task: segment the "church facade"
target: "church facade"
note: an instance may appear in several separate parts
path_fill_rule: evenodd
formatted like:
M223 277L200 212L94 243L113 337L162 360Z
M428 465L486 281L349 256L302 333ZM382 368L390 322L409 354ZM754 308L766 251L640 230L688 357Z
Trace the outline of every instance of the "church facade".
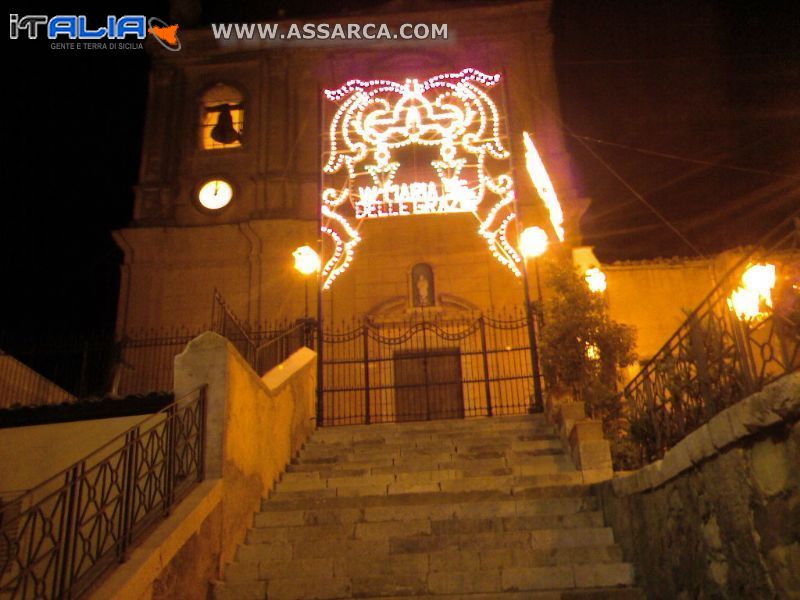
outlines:
M576 195L559 121L548 2L538 0L495 4L349 15L325 23L384 23L395 31L404 23L446 23L447 39L427 40L321 41L217 40L209 29L181 31L181 52L154 49L141 167L132 226L114 234L125 254L119 304L118 335L177 324L193 329L207 324L214 290L218 290L238 316L250 323L302 317L306 287L316 288L293 269L292 251L308 245L322 254L322 316L329 322L366 316L407 315L423 309L444 314L462 311L495 311L524 304L522 263L516 249L518 231L530 225L543 226L557 243L545 210L526 170L524 131L533 139L564 210L567 247L579 242L578 219L586 202ZM315 314L317 294L311 293L311 312ZM293 23L278 23L285 32Z

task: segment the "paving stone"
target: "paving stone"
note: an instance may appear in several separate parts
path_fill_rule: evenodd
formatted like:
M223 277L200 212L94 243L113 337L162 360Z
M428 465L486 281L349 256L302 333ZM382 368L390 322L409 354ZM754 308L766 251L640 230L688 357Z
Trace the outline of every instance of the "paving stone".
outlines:
M432 531L431 520L406 520L402 521L388 521L368 523L360 523L355 526L355 538L367 540L376 539L387 539L393 537L412 535L429 535Z
M470 551L463 551L459 549L448 549L441 551L433 552L427 555L429 563L429 569L431 572L464 571L475 571L481 568L480 552L474 550Z
M392 597L401 596L409 596L421 594L427 592L426 574L419 575L407 574L394 574L390 576L378 576L354 577L352 581L352 593L355 597L372 596Z
M577 587L605 587L629 585L633 584L633 572L632 565L623 563L599 564L573 565L574 570L575 582Z
M254 527L264 528L267 527L298 526L306 523L305 512L300 509L295 511L275 511L266 513L262 512L256 513L254 517Z
M394 555L390 557L381 557L376 560L354 561L350 560L346 557L338 557L334 564L334 572L337 577L365 578L378 576L405 575L415 575L424 580L430 568L429 554L406 554L404 555Z
M529 590L547 590L573 588L575 585L572 567L568 566L550 567L510 568L502 568L502 589L510 591Z
M325 557L323 558L296 558L290 561L286 561L279 563L261 563L258 570L259 578L265 580L280 578L300 578L311 577L334 578L334 567L335 559L331 557Z
M445 571L431 572L428 577L428 590L435 594L444 594L463 593L468 594L475 593L500 592L501 576L499 568L491 570L459 571Z
M424 518L435 519L444 519L454 517L458 512L460 505L447 503L448 504L427 504L412 506L405 505L393 506L378 506L365 508L363 512L365 522L398 521L406 519L420 519Z
M266 582L260 581L253 581L244 583L235 583L221 582L213 586L213 596L215 600L264 600L267 596L267 586Z
M269 579L267 588L269 600L296 600L300 598L306 600L327 600L351 596L352 587L351 580L344 578L312 577L304 578L288 577Z
M346 556L353 560L371 560L379 556L384 556L390 553L390 540L360 540L349 539L345 540L303 540L293 543L293 556L300 558L321 558Z
M443 489L441 484L437 482L422 483L414 482L396 482L388 486L388 494L407 494L427 492L437 492ZM447 481L443 483L451 483L451 481Z
M259 574L259 561L236 561L227 565L224 570L225 581L230 584L243 583L256 581L260 579Z

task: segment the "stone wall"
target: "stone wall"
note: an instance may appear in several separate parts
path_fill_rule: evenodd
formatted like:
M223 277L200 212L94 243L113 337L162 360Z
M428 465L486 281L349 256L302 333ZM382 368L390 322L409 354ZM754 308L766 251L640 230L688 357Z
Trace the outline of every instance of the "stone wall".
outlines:
M315 427L316 353L303 347L260 379L227 340L209 331L192 341L175 362L175 392L178 397L202 385L207 385L206 480L175 508L174 512L132 551L130 558L97 586L90 597L100 599L206 598L209 592L209 581L219 577L224 564L231 561L262 500Z
M710 422L688 436L656 463L600 485L605 515L625 553L625 559L635 563L638 581L651 599L731 598L800 598L800 421L800 372L785 377L714 417Z

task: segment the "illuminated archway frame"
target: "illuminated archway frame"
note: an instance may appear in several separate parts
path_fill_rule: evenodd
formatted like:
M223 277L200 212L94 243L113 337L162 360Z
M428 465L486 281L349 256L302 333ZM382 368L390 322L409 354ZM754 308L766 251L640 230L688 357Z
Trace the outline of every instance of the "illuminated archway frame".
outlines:
M497 260L519 278L521 257L506 237L516 230L508 227L516 219L514 189L509 152L504 146L498 109L486 90L500 83L500 74L488 75L474 69L465 69L461 72L438 75L424 81L409 78L403 83L385 80L351 80L336 89L323 92L329 100L339 105L330 122L323 164L321 208L321 231L332 247L321 271L322 288L327 290L352 262L355 248L361 240L359 230L364 219L423 214L472 213L478 221L478 231ZM393 183L402 165L393 159L393 152L413 144L438 148L440 157L430 163L440 181ZM466 170L473 174L470 182L461 177ZM371 185L356 185L367 177Z

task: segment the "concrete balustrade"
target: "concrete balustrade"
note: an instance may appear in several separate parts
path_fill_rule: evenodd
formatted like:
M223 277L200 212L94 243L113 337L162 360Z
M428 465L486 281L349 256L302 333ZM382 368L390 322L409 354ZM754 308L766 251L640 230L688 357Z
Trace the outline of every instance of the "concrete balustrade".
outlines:
M175 392L178 397L202 385L207 385L206 446L205 457L206 479L132 551L128 560L99 583L88 597L100 600L116 599L201 598L207 597L209 581L220 577L223 565L233 559L237 546L242 543L263 498L315 428L316 353L303 347L264 376L259 377L226 339L207 331L193 340L175 360Z

